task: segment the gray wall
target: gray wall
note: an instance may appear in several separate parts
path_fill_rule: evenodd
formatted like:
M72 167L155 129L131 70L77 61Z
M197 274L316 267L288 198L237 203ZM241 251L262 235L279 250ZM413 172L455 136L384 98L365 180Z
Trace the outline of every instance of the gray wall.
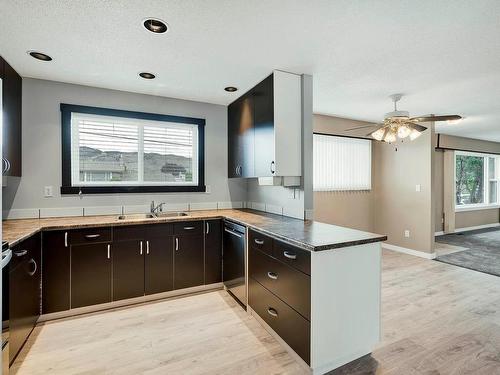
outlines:
M15 182L3 189L4 201L3 210L28 208L139 205L148 204L152 199L173 204L196 202L241 202L246 200L246 182L242 180L227 180L227 107L218 105L139 94L34 79L24 78L23 86L23 176L17 190ZM61 184L61 122L59 104L66 103L111 108L202 118L206 119L205 140L205 157L206 185L210 185L211 193L175 193L86 195L81 199L77 196L61 196L58 191ZM54 198L44 198L43 192L44 186L54 186Z

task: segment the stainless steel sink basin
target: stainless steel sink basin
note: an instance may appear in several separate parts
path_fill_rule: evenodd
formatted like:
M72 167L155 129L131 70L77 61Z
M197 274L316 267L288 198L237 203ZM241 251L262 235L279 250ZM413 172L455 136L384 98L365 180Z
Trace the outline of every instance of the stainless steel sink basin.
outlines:
M124 220L143 219L152 219L156 218L154 214L149 213L147 214L130 214L122 215L118 216L118 220Z
M157 218L158 216L159 218L163 217L177 217L188 216L188 213L184 212L160 212L155 214Z

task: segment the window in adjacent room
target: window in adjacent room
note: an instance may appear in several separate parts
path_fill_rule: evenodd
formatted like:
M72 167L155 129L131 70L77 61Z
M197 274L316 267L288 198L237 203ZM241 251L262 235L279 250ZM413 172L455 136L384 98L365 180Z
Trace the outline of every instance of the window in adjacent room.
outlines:
M314 191L335 191L358 190L371 190L371 141L366 139L350 138L319 134L314 134L313 169L313 185Z
M63 194L79 193L146 192L164 192L205 191L203 161L203 141L205 120L183 117L78 106L62 104L63 148L63 185L61 189Z
M456 152L455 157L455 204L458 209L462 209L480 207L496 206L499 204L500 172L500 156L466 152Z

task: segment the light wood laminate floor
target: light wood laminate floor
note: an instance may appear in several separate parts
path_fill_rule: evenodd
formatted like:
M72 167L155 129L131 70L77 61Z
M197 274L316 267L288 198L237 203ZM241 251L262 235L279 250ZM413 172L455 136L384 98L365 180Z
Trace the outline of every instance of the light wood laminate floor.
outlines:
M220 291L51 322L38 325L11 370L16 375L35 374L238 374L304 374L303 370L255 320L249 316L224 292ZM382 342L372 354L333 372L333 374L467 374L487 375L500 374L500 278L442 263L384 250L383 256L382 297Z

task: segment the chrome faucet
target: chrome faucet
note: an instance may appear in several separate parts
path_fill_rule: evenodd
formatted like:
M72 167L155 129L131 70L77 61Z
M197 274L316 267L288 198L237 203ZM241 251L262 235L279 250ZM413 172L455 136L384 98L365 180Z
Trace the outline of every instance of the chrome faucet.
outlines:
M150 213L154 215L155 214L163 211L163 206L165 203L163 202L155 206L155 202L151 200Z

